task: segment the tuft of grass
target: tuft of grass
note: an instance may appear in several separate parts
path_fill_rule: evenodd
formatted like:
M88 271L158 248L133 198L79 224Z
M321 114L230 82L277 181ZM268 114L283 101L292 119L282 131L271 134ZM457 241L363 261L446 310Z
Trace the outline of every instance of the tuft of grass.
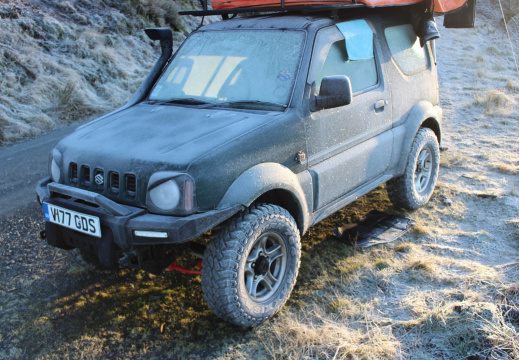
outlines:
M334 313L336 314L340 314L351 309L354 305L346 298L340 297L335 300L332 300L328 305L329 310Z
M419 259L412 261L409 265L408 263L407 269L411 270L422 271L423 271L430 274L434 274L436 271L436 267L434 263L428 259Z
M494 89L494 90L487 91L484 95L480 95L476 97L474 101L474 105L484 107L486 115L508 116L515 112L517 105L517 101L511 96L502 91Z
M480 330L484 332L486 336L486 339L492 348L492 352L497 355L501 355L501 356L507 354L506 358L515 359L519 359L519 332L516 327L505 322L502 315L498 314L496 320L493 321L482 318L482 323ZM490 358L498 358L493 356Z
M392 266L391 262L384 258L379 258L374 261L374 265L377 270L382 270L388 268L389 268Z
M516 239L517 239L517 243L519 244L519 217L518 219L514 219L506 220L505 222L511 230L510 231L510 235Z
M519 92L519 81L517 81L513 79L508 79L506 86L507 89L511 91L518 92Z
M499 49L492 45L488 47L487 46L486 53L488 54L497 55L501 54L500 53Z
M366 258L361 256L357 256L353 257L349 257L337 263L337 267L342 275L349 275L353 274L370 265L370 261Z
M491 168L496 171L503 174L512 175L518 175L519 173L519 165L501 162L501 163L491 165Z
M519 281L509 284L503 285L499 290L502 295L506 297L515 296L519 295Z
M460 152L454 151L449 151L441 155L440 163L441 167L448 168L458 168L456 167L462 168L472 163L470 157Z
M398 253L409 253L413 251L416 247L416 245L412 243L407 242L405 243L399 244L399 245L395 247L394 251Z
M410 232L410 233L418 235L430 235L432 234L430 228L429 228L421 222L419 221L417 221L414 226Z

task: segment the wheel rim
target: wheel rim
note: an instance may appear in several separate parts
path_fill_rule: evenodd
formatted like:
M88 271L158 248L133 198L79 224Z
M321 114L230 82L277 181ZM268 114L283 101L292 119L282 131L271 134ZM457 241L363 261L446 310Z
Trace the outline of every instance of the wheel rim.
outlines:
M414 177L414 185L417 192L420 193L424 192L428 186L432 175L432 167L433 159L432 152L427 148L423 148L419 154L417 160L415 172Z
M244 275L244 279L247 292L251 299L256 302L262 302L267 300L272 297L282 283L287 263L287 256L285 243L283 239L279 234L272 232L268 232L260 236L253 245L247 257Z

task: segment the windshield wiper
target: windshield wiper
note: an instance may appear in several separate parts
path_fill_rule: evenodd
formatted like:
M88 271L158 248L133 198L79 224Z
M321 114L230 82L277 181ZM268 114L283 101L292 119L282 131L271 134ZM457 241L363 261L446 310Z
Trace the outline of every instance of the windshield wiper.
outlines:
M172 98L174 99L162 100L151 100L147 102L150 104L157 105L178 104L199 105L201 105L212 104L212 103L202 100L194 98Z
M278 107L287 108L287 105L279 103L265 101L255 100L238 100L236 101L229 101L217 103L210 103L206 106L204 106L204 108L208 107L219 106L236 106L245 105L243 106L252 105L260 105L273 106Z

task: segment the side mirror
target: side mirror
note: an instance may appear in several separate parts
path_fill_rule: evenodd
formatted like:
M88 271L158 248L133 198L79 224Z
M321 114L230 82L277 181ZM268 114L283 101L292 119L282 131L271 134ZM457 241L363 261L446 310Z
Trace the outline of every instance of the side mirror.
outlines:
M337 75L335 76L329 76L322 79L319 95L313 97L312 111L330 108L333 108L350 104L352 100L352 89L349 77L342 75Z

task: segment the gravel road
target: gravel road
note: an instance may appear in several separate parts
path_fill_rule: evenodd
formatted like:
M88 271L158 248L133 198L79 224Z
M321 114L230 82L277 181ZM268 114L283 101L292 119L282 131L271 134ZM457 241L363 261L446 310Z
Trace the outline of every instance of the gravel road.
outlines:
M38 180L48 175L48 159L49 153L55 144L63 137L70 133L81 124L76 123L59 129L39 137L16 143L12 145L0 148L0 162L1 166L0 177L0 218L7 216L22 208L29 206L36 202L35 189Z

